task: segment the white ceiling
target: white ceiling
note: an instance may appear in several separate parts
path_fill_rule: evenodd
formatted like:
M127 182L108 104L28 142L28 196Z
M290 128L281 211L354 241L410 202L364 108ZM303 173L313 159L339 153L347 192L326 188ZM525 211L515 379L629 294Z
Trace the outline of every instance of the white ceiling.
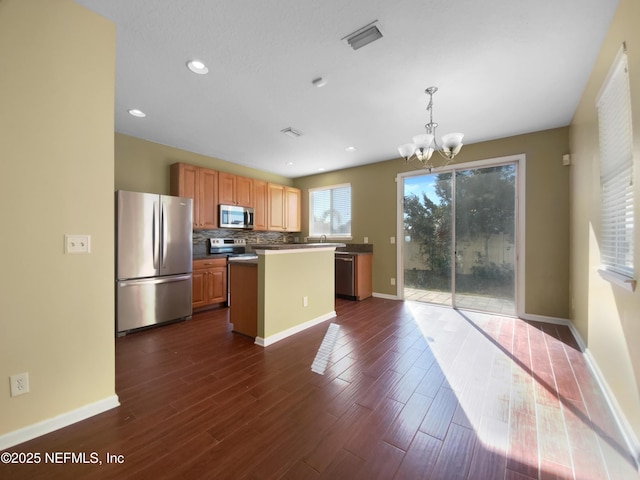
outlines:
M425 87L440 87L434 98L434 121L440 124L438 135L460 130L467 144L568 125L572 117L617 4L617 0L494 0L483 2L471 0L75 0L117 24L115 131L288 177L300 176L397 158L397 146L411 141L412 136L423 132L427 120ZM355 52L342 38L377 19L383 38ZM194 75L184 64L194 57L208 65L209 75ZM304 134L295 140L279 132L290 126ZM147 118L134 118L126 112L133 107L146 111ZM328 84L321 88L313 87L312 80L322 75ZM357 152L346 152L348 146L356 146Z

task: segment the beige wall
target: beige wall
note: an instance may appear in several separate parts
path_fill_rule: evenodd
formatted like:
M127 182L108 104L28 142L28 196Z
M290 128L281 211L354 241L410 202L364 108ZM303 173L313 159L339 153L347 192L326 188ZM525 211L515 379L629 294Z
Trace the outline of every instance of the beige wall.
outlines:
M634 131L635 221L636 230L634 251L636 280L640 274L640 34L637 21L640 17L640 3L636 0L620 0L618 8L591 74L572 122L570 132L572 162L571 173L571 293L573 305L571 318L605 378L608 385L636 436L640 438L640 306L640 287L634 292L627 291L602 279L597 272L599 265L599 210L600 194L598 129L595 99L623 41L627 45Z
M389 279L396 276L396 248L388 240L396 234L396 174L408 170L397 160L292 180L199 155L117 134L113 137L115 27L69 0L0 0L0 207L4 228L0 240L1 276L0 289L0 435L70 411L114 395L113 276L113 189L124 189L168 193L168 164L179 161L304 188L349 182L353 185L354 242L362 242L365 235L374 246L374 292L395 295ZM526 153L526 313L572 319L636 434L640 437L640 350L640 292L625 292L598 277L598 154L595 97L623 39L628 44L634 118L640 119L640 33L632 21L640 17L640 4L635 0L622 0L570 127L465 146L457 161L462 162ZM91 255L63 255L64 233L92 234ZM32 393L10 398L8 376L29 371ZM640 156L640 121L635 121L636 167ZM561 156L569 151L569 130L573 166L561 167ZM307 195L303 195L303 227L308 224ZM569 296L569 246L571 250L571 292ZM640 240L636 242L636 269L640 255ZM640 181L636 181L636 194L640 200ZM636 226L640 208L640 201L636 201ZM569 184L571 195L571 219L569 223Z
M569 168L562 166L562 156L569 152L568 127L464 146L455 163L461 163L526 153L526 251L524 255L526 270L525 313L565 319L569 317ZM373 287L375 293L396 295L395 286L390 285L390 278L396 277L396 245L390 244L390 237L396 236L396 174L411 170L399 159L365 166L295 179L295 186L304 190L303 195L302 220L303 235L308 235L308 188L351 182L352 189L352 230L354 243L361 243L366 235L374 246Z
M263 254L259 254L258 305L258 336L267 339L284 331L325 316L333 312L335 308L334 285L334 251L325 249L321 251L290 251L286 253L268 250ZM308 298L308 306L303 305L303 297Z
M111 23L67 0L1 0L0 5L0 211L3 226L0 245L0 436L105 399L114 398L114 326L113 129L115 28ZM87 255L63 255L63 236L68 233L92 235L91 253ZM9 375L29 372L31 393L10 398Z
M127 190L163 194L169 194L170 188L169 166L174 163L180 162L230 173L259 179L285 185L292 185L292 180L281 176L257 170L214 158L121 134L115 134L115 190Z

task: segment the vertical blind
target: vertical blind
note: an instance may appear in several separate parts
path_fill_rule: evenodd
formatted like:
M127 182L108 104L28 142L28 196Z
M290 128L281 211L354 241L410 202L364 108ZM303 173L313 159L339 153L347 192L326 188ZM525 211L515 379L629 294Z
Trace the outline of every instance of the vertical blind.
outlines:
M324 188L310 189L309 193L310 197L309 205L310 207L309 217L310 221L309 230L311 236L318 236L322 235L331 236L351 236L351 188L350 184L343 184Z
M629 81L626 53L622 50L616 59L596 101L599 127L601 198L601 222L600 243L601 263L605 269L629 277L633 278L634 218L633 173L633 143L632 120Z

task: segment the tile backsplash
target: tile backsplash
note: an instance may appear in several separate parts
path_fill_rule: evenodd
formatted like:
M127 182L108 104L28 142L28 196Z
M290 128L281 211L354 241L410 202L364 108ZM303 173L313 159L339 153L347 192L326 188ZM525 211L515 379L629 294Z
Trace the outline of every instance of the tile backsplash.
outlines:
M296 241L297 236L299 241L303 241L300 233L278 232L271 232L247 230L217 229L213 230L193 230L193 255L195 256L207 254L207 239L212 238L244 238L247 244L252 244L267 243L271 244L278 243L288 243Z

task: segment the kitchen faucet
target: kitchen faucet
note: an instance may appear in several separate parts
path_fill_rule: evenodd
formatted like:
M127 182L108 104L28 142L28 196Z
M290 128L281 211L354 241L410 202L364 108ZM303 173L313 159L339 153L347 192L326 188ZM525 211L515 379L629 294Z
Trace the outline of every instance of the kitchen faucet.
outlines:
M322 236L321 234L320 241L322 243L324 243L327 237L325 237L327 236L323 234Z

